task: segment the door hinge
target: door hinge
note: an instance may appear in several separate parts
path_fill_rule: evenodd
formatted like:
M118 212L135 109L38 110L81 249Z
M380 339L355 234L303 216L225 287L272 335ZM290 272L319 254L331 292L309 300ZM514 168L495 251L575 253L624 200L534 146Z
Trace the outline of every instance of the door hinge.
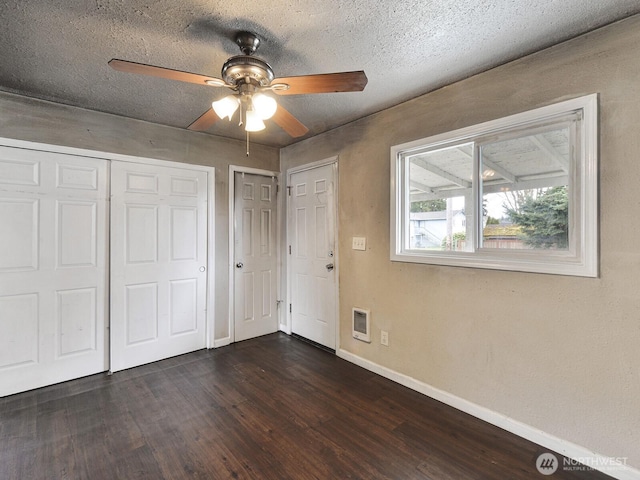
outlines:
M288 246L289 255L291 255L292 251L291 245Z
M287 189L288 195L291 196L292 188L292 186L288 186L286 187Z
M289 313L292 313L292 304L290 304L289 307Z

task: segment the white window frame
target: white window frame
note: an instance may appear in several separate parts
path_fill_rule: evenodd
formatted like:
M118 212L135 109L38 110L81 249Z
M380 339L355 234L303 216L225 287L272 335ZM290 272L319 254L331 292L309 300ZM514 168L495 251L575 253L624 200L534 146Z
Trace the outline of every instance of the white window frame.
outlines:
M598 94L592 94L476 125L391 147L391 166L390 257L392 261L541 273L590 277L598 277ZM482 231L481 214L482 196L480 186L480 165L477 142L490 135L507 132L529 126L533 128L540 124L573 113L580 113L582 117L575 142L575 167L569 172L570 196L569 204L570 212L569 247L567 251L533 250L516 250L480 248L478 238ZM471 216L467 211L467 218L474 218L473 238L467 240L472 243L471 251L428 251L408 248L406 239L409 231L408 218L404 213L408 206L406 157L419 151L442 148L470 142L474 143L474 149L472 189Z

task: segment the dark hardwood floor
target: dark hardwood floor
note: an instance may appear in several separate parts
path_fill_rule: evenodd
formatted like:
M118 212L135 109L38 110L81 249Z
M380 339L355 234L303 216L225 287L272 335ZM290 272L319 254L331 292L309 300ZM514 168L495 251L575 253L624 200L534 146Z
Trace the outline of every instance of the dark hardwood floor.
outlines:
M606 479L602 473L558 470L552 477L544 477L535 467L536 457L547 450L360 368L301 341L282 334L274 334L212 351L201 351L114 374L102 374L0 399L0 480L110 479L405 479Z

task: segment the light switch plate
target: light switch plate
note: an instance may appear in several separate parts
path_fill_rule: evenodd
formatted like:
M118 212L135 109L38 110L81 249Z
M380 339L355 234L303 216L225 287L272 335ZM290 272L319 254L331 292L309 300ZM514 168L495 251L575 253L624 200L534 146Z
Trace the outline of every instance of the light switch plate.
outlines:
M362 251L366 250L366 238L364 237L352 237L352 249L357 250L362 250Z

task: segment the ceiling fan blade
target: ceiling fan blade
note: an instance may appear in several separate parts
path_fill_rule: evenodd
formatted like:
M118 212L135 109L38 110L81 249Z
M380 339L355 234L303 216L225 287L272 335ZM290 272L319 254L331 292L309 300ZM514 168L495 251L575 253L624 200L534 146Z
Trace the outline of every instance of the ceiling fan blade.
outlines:
M193 122L187 127L188 130L197 131L205 131L209 128L220 119L213 109L210 108L197 119Z
M289 112L280 105L279 104L272 120L291 136L295 138L303 136L310 130L298 120Z
M129 73L133 73L152 76L202 85L215 86L226 86L223 80L213 77L160 67L123 60L117 59L112 59L107 63L115 70ZM207 84L207 81L212 82Z
M347 92L363 91L368 81L364 71L354 71L352 72L345 72L277 78L270 83L274 84L279 83L285 83L291 87L287 90L274 89L275 93L281 95L290 95L320 93Z

